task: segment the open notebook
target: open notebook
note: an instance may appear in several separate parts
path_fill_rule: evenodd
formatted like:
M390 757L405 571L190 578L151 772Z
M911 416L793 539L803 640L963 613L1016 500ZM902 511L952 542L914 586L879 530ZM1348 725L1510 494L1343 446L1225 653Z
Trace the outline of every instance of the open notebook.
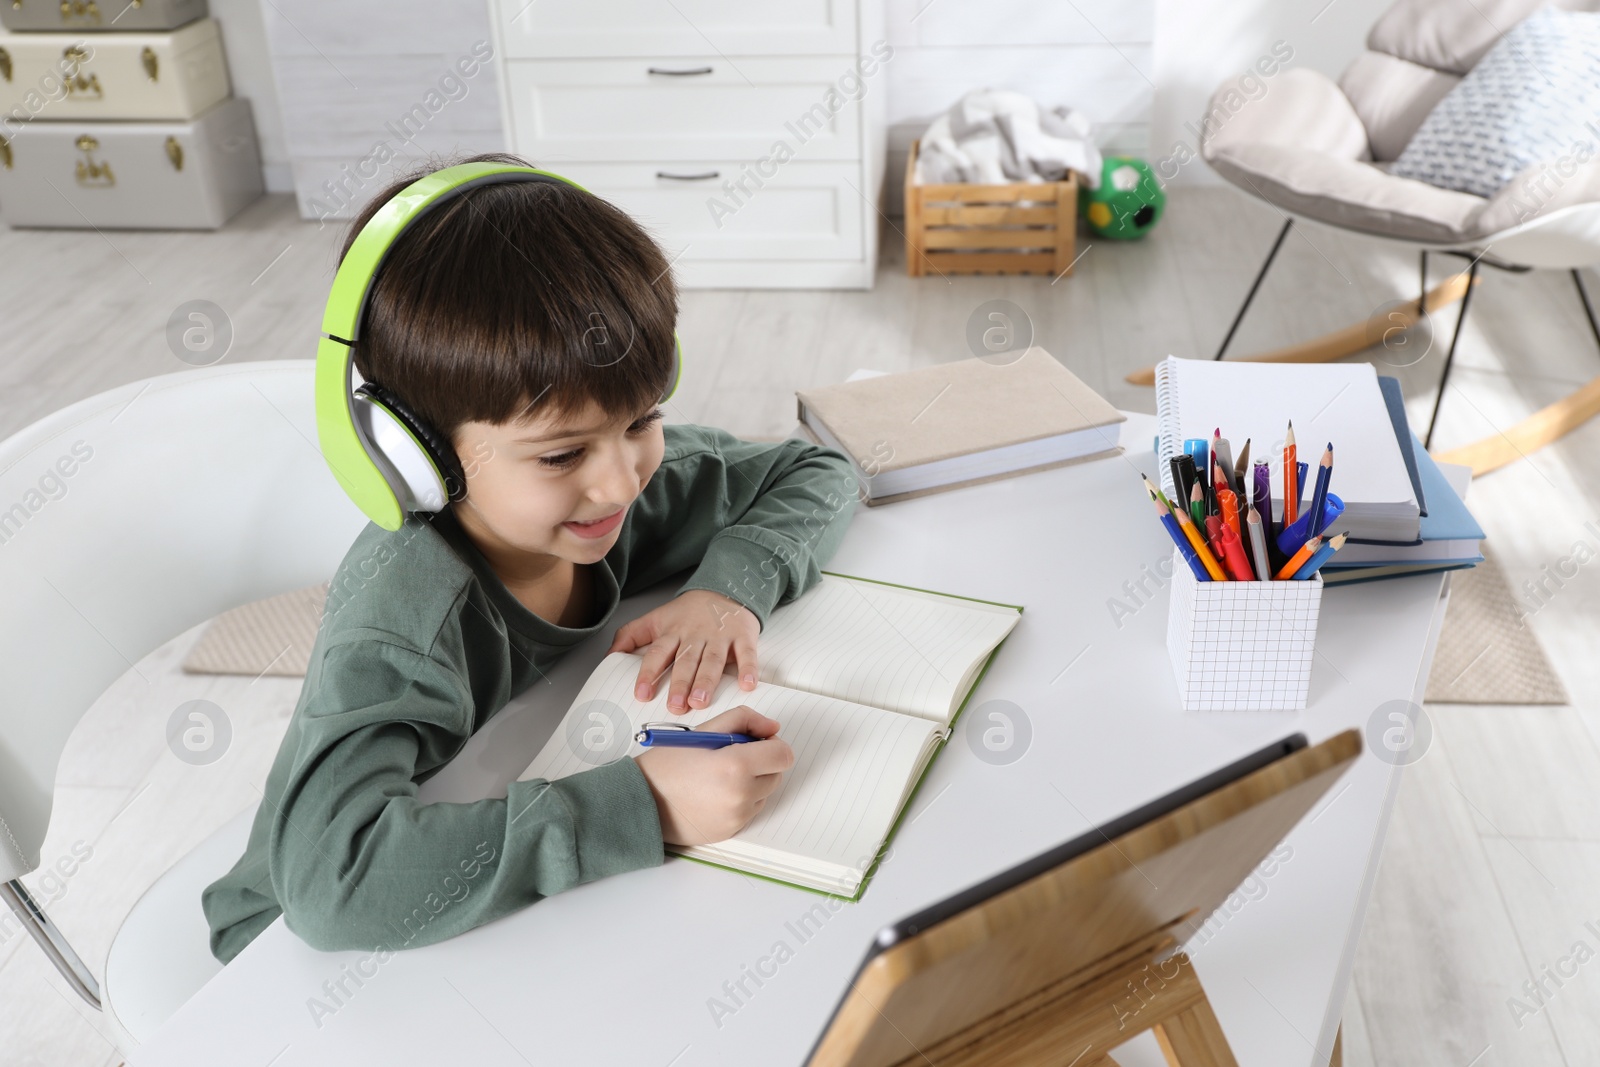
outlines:
M693 726L742 703L780 722L780 735L794 748L797 762L754 820L734 838L708 845L671 848L682 855L837 895L858 897L877 856L982 671L1020 617L1021 607L974 600L824 572L821 582L796 601L773 610L759 640L759 683L754 691L741 691L732 675L723 675L709 707L677 717L667 710L665 683L651 702L639 703L632 694L642 658L632 653L610 653L593 672L549 742L519 778L555 780L586 769L596 762L575 738L604 738L613 715L629 722L627 756L645 751L630 739L633 730L647 721L679 721Z

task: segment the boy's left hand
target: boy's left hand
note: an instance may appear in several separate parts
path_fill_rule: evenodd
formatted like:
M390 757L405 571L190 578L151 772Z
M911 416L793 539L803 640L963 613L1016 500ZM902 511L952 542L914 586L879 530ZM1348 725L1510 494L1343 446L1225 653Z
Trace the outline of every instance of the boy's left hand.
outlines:
M732 653L737 665L740 689L754 690L758 673L756 650L760 624L752 612L732 598L707 590L689 590L662 606L619 628L607 653L645 650L634 694L641 702L652 699L657 682L671 669L667 706L677 715L707 707Z

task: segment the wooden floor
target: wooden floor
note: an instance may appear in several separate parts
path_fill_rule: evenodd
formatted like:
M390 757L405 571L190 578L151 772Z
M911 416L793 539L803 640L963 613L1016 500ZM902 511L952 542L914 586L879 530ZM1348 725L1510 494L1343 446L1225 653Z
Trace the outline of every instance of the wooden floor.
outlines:
M1600 701L1599 563L1584 563L1529 619L1576 703L1562 708L1429 706L1435 738L1404 784L1344 1015L1346 1064L1391 1067L1600 1064L1600 950ZM906 278L896 230L885 228L887 257L872 292L699 291L683 294L684 381L669 418L717 424L746 435L783 435L794 425L793 390L839 380L859 366L891 371L966 357L965 324L980 302L1003 297L1022 307L1044 346L1120 407L1153 411L1151 391L1124 385L1122 375L1169 354L1210 355L1282 222L1275 212L1228 189L1176 189L1159 228L1138 245L1086 240L1073 276L1060 279ZM167 316L184 301L206 298L226 310L235 336L227 361L310 358L340 233L298 220L287 196L259 202L220 234L0 232L0 437L74 400L132 380L185 369L165 342ZM120 917L161 870L233 813L252 806L299 689L298 679L190 678L176 669L199 628L165 646L123 679L87 715L64 756L45 861L84 855L59 882L27 881L97 972ZM1568 275L1483 273L1435 444L1446 449L1508 425L1600 372L1600 358ZM1403 248L1306 224L1291 235L1232 348L1238 354L1299 340L1345 325L1416 292L1416 256ZM1554 447L1478 481L1470 498L1517 593L1584 542L1600 558L1600 425L1589 425ZM9 1067L98 1067L119 1062L100 1020L75 999L13 923L0 924L0 1059ZM206 768L186 766L165 749L162 724L176 703L203 696L228 709L236 736L227 757ZM1417 365L1401 369L1414 423L1425 421L1453 311L1439 315L1439 344ZM1150 1063L1148 1047L1129 1054L1127 1064ZM1523 985L1541 980L1543 1006Z

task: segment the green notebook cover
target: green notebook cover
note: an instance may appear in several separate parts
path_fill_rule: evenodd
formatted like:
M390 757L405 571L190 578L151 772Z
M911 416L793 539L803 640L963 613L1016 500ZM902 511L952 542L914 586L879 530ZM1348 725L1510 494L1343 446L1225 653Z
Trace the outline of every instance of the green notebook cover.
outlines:
M679 858L730 871L747 877L773 882L822 896L856 903L865 892L883 857L908 812L912 807L926 777L952 736L972 695L980 685L995 657L1009 638L1008 634L991 651L950 721L950 735L938 743L887 834L877 856L865 874L855 894L849 897L700 858L673 853ZM858 576L823 570L822 574L934 594L941 596L1013 608L1020 614L1024 611L1024 606L954 594Z

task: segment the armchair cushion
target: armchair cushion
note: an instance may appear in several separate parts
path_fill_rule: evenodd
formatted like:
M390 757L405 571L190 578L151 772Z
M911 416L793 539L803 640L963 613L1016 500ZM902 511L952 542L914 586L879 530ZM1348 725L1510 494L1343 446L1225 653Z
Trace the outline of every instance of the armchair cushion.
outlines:
M1285 211L1352 230L1431 243L1453 243L1461 238L1485 203L1482 198L1392 176L1368 162L1277 144L1245 143L1219 152L1207 160L1224 178Z
M1327 154L1335 158L1369 159L1367 133L1349 99L1329 77L1308 68L1291 68L1283 71L1258 97L1245 97L1232 83L1226 83L1212 97L1208 111L1202 120L1201 151L1207 162L1215 164L1214 157L1243 145L1277 145Z
M1340 76L1338 84L1350 101L1366 130L1372 159L1379 161L1392 161L1397 158L1441 99L1461 81L1459 76L1439 71L1381 52L1367 51L1360 55Z
M1367 48L1447 73L1465 76L1507 31L1545 4L1546 0L1401 0L1386 11L1373 26L1367 38ZM1553 5L1562 8L1593 9L1593 0L1564 0Z
M1484 197L1492 197L1532 163L1558 158L1594 136L1584 123L1600 112L1600 14L1539 10L1514 26L1433 109L1390 168L1393 174Z

